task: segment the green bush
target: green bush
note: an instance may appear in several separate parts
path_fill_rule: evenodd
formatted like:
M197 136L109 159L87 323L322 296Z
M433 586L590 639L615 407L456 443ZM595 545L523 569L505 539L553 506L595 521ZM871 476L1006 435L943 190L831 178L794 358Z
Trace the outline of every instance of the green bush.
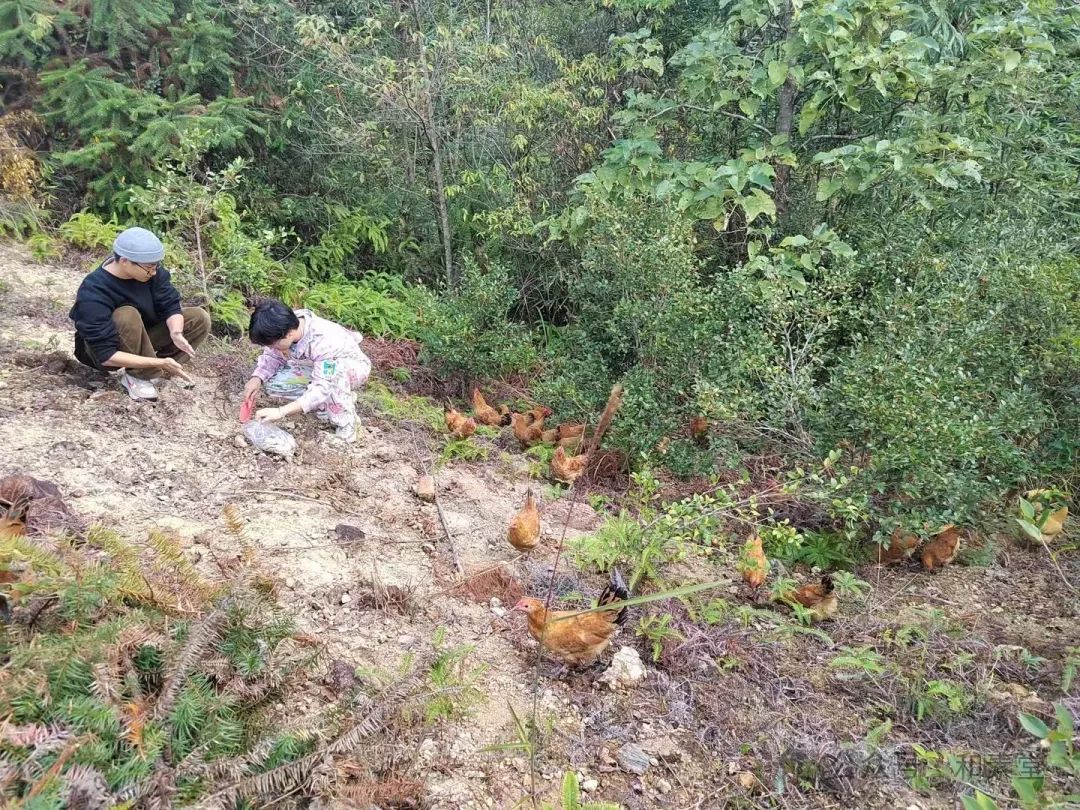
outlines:
M466 258L460 289L441 297L430 294L420 296L417 335L423 344L422 359L443 374L471 379L487 376L495 377L534 369L538 356L530 331L523 325L512 321L510 315L519 297L518 291L510 282L510 274L503 266L495 264L485 271L474 260Z
M917 518L935 523L979 521L984 502L1002 498L1006 492L1049 473L1075 450L1075 436L1068 438L1065 417L1072 409L1067 379L1080 369L1076 356L1055 355L1050 349L1068 330L1067 289L1080 283L1080 264L1045 266L1018 258L974 263L969 256L963 265L937 261L925 280L880 291L867 318L875 327L839 360L822 392L822 406L815 414L816 433L830 444L845 441L865 449L871 485L902 493L910 502Z

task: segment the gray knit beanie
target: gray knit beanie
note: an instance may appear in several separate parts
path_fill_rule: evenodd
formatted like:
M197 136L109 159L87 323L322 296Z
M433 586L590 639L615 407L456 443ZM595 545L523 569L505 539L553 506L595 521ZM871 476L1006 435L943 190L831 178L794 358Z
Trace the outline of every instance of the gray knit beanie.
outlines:
M139 227L131 227L120 233L115 240L113 246L113 252L118 256L140 264L159 262L163 260L165 253L163 244L153 233L146 229Z

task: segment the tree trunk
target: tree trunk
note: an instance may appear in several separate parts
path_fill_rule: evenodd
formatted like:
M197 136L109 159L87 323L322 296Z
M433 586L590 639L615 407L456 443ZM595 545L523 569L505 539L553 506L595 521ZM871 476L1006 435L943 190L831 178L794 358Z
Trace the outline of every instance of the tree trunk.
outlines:
M789 142L793 126L796 89L792 78L789 74L778 90L778 108L775 129L776 136L787 136ZM774 188L778 222L782 223L786 219L789 207L789 186L791 167L786 164L777 162L774 167L775 171ZM791 27L793 11L791 0L786 0L781 20L784 42L791 38Z
M433 82L430 68L426 60L426 51L418 3L414 3L413 8L417 28L415 36L418 48L418 61L422 77L421 98L422 104L422 126L432 153L432 170L434 185L432 193L442 243L444 272L448 287L452 288L456 286L456 278L453 263L453 244L440 139L438 134L432 92Z

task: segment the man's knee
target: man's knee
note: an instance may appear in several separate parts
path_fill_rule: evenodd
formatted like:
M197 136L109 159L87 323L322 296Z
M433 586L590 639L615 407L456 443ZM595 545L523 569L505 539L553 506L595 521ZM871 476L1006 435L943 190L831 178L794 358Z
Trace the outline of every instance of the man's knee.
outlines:
M117 330L121 345L121 350L131 353L139 353L145 331L141 315L135 307L129 306L122 306L113 311L112 319Z
M206 339L211 329L211 317L207 311L199 307L183 308L182 312L184 319L184 335L195 348Z

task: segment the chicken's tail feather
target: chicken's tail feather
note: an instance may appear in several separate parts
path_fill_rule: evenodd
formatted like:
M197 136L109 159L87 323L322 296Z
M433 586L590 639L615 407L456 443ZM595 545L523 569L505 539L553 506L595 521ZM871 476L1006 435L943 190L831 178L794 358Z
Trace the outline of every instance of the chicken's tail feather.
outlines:
M589 443L582 442L582 452L590 453L598 448L603 437L610 425L622 401L623 387L621 383L616 383L612 389L607 402L598 422L597 427Z
M10 502L0 499L0 517L4 517L12 521L25 524L32 499L30 497L22 496Z
M598 605L605 605L629 599L629 591L618 570L613 568L610 581L598 599ZM621 625L625 622L627 615L627 606L622 606L612 620L614 624Z
M822 592L827 595L834 591L834 583L831 576L828 574L824 574L821 579Z

